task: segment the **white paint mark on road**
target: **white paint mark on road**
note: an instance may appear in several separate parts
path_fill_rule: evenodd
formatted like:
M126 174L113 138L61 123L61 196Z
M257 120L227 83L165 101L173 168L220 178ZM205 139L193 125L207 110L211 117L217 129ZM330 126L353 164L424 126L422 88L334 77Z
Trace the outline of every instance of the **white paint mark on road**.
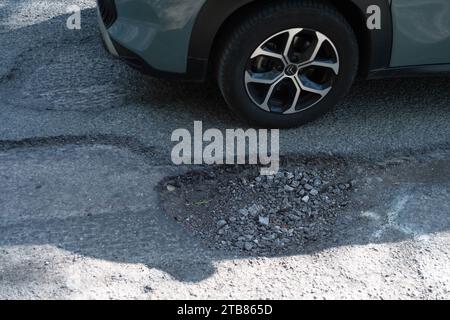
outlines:
M379 221L381 219L380 215L372 211L365 211L361 213L361 215L362 217L377 221Z
M410 195L401 195L396 198L387 214L387 223L383 225L380 229L375 232L372 236L377 239L381 238L384 233L388 230L396 230L407 235L413 236L415 238L417 237L417 233L415 231L408 227L399 223L398 219L399 215L405 208L410 198Z

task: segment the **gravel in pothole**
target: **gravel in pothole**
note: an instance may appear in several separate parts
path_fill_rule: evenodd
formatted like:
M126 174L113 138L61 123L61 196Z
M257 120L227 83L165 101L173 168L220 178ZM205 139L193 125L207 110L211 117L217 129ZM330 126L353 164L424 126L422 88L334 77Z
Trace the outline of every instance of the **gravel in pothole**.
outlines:
M260 176L258 167L220 167L203 171L190 172L184 175L167 179L161 185L160 196L165 212L182 224L208 247L248 255L273 255L297 252L306 246L330 235L336 218L342 208L349 204L348 196L355 182L345 174L345 164L341 162L316 161L315 163L303 163L281 169L276 176Z

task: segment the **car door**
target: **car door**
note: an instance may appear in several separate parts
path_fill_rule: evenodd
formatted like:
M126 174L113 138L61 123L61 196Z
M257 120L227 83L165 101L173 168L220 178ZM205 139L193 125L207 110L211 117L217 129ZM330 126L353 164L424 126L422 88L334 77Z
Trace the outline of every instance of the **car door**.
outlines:
M446 64L450 63L450 0L392 0L393 34L393 48L391 62L391 67L437 64Z

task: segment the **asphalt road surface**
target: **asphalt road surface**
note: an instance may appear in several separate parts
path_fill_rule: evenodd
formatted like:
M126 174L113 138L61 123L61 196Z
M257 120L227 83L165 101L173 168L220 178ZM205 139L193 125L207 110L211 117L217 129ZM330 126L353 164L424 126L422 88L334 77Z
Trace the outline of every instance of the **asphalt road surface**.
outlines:
M352 195L355 206L348 209L338 223L333 240L319 239L315 250L302 249L290 256L245 257L209 250L192 235L163 212L156 187L166 176L180 174L193 168L172 166L170 160L172 130L179 128L192 128L195 120L202 120L204 127L224 129L245 126L231 116L214 85L168 82L143 76L106 54L100 42L93 0L75 1L82 9L82 30L66 30L66 7L75 3L65 0L43 1L5 0L0 3L0 220L0 298L136 298L140 299L183 298L450 298L450 163L450 77L418 79L395 79L358 82L346 99L325 117L301 128L281 132L281 153L286 156L329 157L342 156L349 160L388 165L374 173L354 172L362 181L359 190Z

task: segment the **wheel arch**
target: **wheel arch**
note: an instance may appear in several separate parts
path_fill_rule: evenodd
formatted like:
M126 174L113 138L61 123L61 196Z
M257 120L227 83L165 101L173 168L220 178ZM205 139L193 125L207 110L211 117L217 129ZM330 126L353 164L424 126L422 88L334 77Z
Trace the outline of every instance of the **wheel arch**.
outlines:
M336 7L347 20L352 27L357 37L360 50L360 67L359 71L362 76L366 77L369 73L389 67L391 57L392 43L392 20L390 6L390 0L325 0ZM245 17L246 13L264 4L269 3L274 0L207 0L203 6L195 22L192 33L189 50L189 59L207 61L210 67L221 42L220 39L228 32L226 32L235 22ZM381 8L382 16L382 28L379 30L369 30L366 26L367 8L371 5L377 5Z

